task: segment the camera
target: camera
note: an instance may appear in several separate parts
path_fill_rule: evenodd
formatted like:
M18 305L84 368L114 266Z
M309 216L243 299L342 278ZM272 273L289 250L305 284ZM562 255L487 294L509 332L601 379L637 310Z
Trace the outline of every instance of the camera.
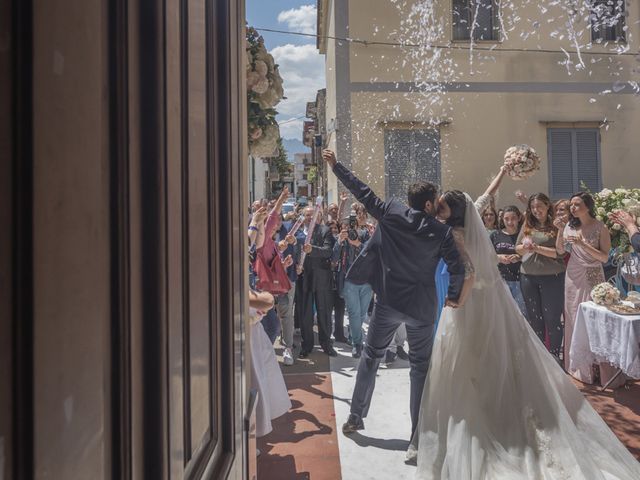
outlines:
M357 230L356 231L357 225L357 217L355 213L356 212L351 212L350 217L349 215L348 232L348 238L352 241L358 240L359 236Z

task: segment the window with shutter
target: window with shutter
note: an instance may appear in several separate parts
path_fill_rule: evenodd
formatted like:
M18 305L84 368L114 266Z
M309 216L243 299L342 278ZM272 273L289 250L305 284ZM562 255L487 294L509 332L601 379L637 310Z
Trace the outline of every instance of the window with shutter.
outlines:
M569 197L574 193L583 189L582 184L586 185L588 189L595 192L601 190L601 175L600 142L599 130L591 128L575 129L559 129L553 128L548 130L548 147L550 196L555 199Z
M582 189L582 183L592 192L598 192L601 188L599 142L599 131L596 129L575 130L575 143L577 151L577 166L578 190Z
M394 198L406 202L407 190L409 185L417 181L428 181L436 184L440 184L440 136L438 130L430 129L387 129L385 133L385 192L386 198Z
M625 0L592 0L591 11L590 17L591 21L591 30L592 42L599 43L608 41L621 42L626 42L625 25Z
M474 40L499 40L498 15L498 10L499 6L495 0L452 0L452 7L453 40L470 40L472 30Z

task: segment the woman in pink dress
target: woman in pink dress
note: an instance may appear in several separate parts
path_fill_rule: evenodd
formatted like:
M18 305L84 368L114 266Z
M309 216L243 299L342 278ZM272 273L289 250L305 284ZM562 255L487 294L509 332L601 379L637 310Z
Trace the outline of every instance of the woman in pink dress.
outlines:
M596 219L594 200L590 194L585 192L581 192L571 197L568 223L564 225L561 221L556 225L560 230L564 227L564 233L558 236L556 242L556 249L561 256L569 250L571 254L568 262L565 281L565 309L566 315L565 324L564 359L565 369L577 379L586 383L593 383L593 378L583 378L576 372L570 370L570 349L573 330L579 305L583 302L591 300L590 293L594 286L605 281L603 265L608 259L611 243L610 233L604 224Z

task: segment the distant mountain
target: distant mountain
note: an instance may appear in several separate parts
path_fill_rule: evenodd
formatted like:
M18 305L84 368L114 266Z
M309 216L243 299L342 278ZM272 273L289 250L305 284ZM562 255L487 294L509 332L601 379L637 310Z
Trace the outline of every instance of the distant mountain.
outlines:
M311 151L308 147L304 146L301 140L295 139L283 138L283 145L287 153L288 161L292 163L294 162L294 155L297 153L307 153Z

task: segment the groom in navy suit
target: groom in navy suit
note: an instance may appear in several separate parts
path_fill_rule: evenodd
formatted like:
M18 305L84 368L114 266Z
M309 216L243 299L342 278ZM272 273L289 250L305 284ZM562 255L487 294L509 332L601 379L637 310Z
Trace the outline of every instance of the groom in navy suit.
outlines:
M376 372L398 326L405 323L409 348L411 392L410 406L413 435L418 422L420 402L432 351L437 303L435 273L439 259L445 259L450 275L447 305L455 307L464 282L464 268L453 239L451 229L434 218L438 187L427 182L415 183L408 188L408 206L395 200L383 202L371 189L337 161L333 151L324 150L323 157L336 176L378 222L377 230L347 272L347 279L356 284L370 283L377 296L375 307L369 326L365 347L358 368L349 418L342 428L344 435L364 429L363 418L367 416L375 384Z

